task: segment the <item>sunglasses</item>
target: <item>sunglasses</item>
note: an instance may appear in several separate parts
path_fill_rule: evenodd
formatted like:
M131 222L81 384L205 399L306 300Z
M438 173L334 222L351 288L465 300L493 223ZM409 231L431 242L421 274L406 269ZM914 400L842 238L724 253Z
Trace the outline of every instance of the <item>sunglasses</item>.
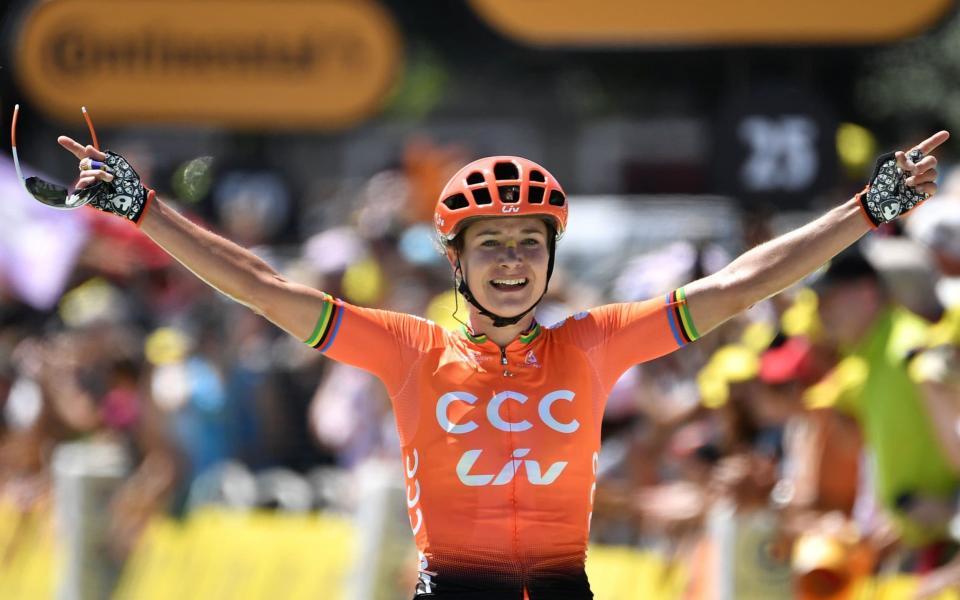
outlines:
M25 178L22 173L16 145L16 130L19 113L19 103L14 108L11 126L11 142L13 159L17 175L28 194L40 202L55 209L70 210L84 206L92 200L93 194L99 183L80 190L75 190L71 192L65 187L33 176ZM81 110L89 130L95 148L99 151L99 143L90 117L86 108L82 106Z

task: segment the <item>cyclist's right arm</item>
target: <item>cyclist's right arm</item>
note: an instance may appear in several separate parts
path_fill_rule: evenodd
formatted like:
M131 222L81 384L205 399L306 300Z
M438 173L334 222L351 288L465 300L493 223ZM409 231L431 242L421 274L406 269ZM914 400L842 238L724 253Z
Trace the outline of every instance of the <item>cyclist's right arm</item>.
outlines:
M409 365L436 343L437 327L431 323L410 315L353 306L312 288L289 281L250 251L192 222L159 199L155 199L139 223L142 230L167 252L204 281L227 296L249 307L292 335L316 348L333 359L370 371L384 382L391 393L397 391L406 379Z
M264 261L246 249L193 223L157 198L141 182L133 167L120 155L102 151L90 145L85 146L66 136L58 136L58 143L80 161L81 174L76 184L78 191L99 182L107 182L91 196L90 206L130 220L169 254L204 281L229 297L249 307L289 333L303 340L307 340L313 330L316 317L325 308L326 296L318 291L287 281Z
M379 377L391 392L398 392L413 371L409 368L422 355L442 342L443 332L433 323L408 315L352 306L314 289L288 281L261 259L246 249L193 223L155 197L155 193L144 186L132 166L120 155L80 144L67 136L59 136L58 143L80 160L81 175L76 184L77 189L84 189L98 181L107 183L90 194L90 206L126 219L137 225L162 248L202 280L229 297L249 307L286 331L336 360L365 369Z
M306 341L313 331L318 316L323 310L326 296L321 292L287 280L264 261L245 248L192 222L159 199L154 200L140 222L140 229L179 262L205 282L229 297L249 307L292 335Z

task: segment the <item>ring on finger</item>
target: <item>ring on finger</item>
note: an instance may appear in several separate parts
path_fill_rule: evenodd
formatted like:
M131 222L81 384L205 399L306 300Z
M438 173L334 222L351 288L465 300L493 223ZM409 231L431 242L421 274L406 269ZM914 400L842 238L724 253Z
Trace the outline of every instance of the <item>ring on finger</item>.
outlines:
M80 167L79 167L81 171L88 170L108 170L105 163L89 158L85 158L80 161Z

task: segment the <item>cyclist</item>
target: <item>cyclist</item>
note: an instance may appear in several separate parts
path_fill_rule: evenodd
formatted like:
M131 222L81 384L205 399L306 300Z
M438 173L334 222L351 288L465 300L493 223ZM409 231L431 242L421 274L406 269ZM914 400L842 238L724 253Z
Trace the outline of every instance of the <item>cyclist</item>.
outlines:
M488 157L468 164L449 181L436 204L435 224L459 290L469 302L469 327L453 333L419 317L353 306L323 293L288 281L252 253L192 223L155 197L123 157L61 137L58 142L82 161L78 188L91 197L93 206L131 220L166 251L214 288L242 303L330 357L370 371L383 381L391 399L402 446L410 523L421 556L416 598L571 600L592 598L584 568L605 400L612 385L628 367L683 347L743 310L798 281L882 222L895 218L936 191L936 158L927 155L949 137L940 131L910 152L882 156L868 189L809 224L743 254L724 269L657 299L598 307L546 328L536 321L533 311L544 295L553 269L556 243L567 227L568 202L558 181L539 164L517 157Z

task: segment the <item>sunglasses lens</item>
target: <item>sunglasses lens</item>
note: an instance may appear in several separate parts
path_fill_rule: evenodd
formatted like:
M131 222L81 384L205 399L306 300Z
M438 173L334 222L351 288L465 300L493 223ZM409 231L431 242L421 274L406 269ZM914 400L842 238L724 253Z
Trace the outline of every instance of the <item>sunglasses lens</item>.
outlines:
M25 181L26 188L31 195L39 201L47 205L61 207L66 205L67 191L65 187L51 183L35 177L28 177Z
M94 194L101 184L101 182L99 182L84 189L76 190L66 198L66 204L68 208L77 208L88 204L93 198Z
M87 204L91 198L91 192L96 186L82 190L70 195L65 187L45 181L36 177L28 177L25 181L26 188L31 195L40 202L51 207L62 208L76 208Z

